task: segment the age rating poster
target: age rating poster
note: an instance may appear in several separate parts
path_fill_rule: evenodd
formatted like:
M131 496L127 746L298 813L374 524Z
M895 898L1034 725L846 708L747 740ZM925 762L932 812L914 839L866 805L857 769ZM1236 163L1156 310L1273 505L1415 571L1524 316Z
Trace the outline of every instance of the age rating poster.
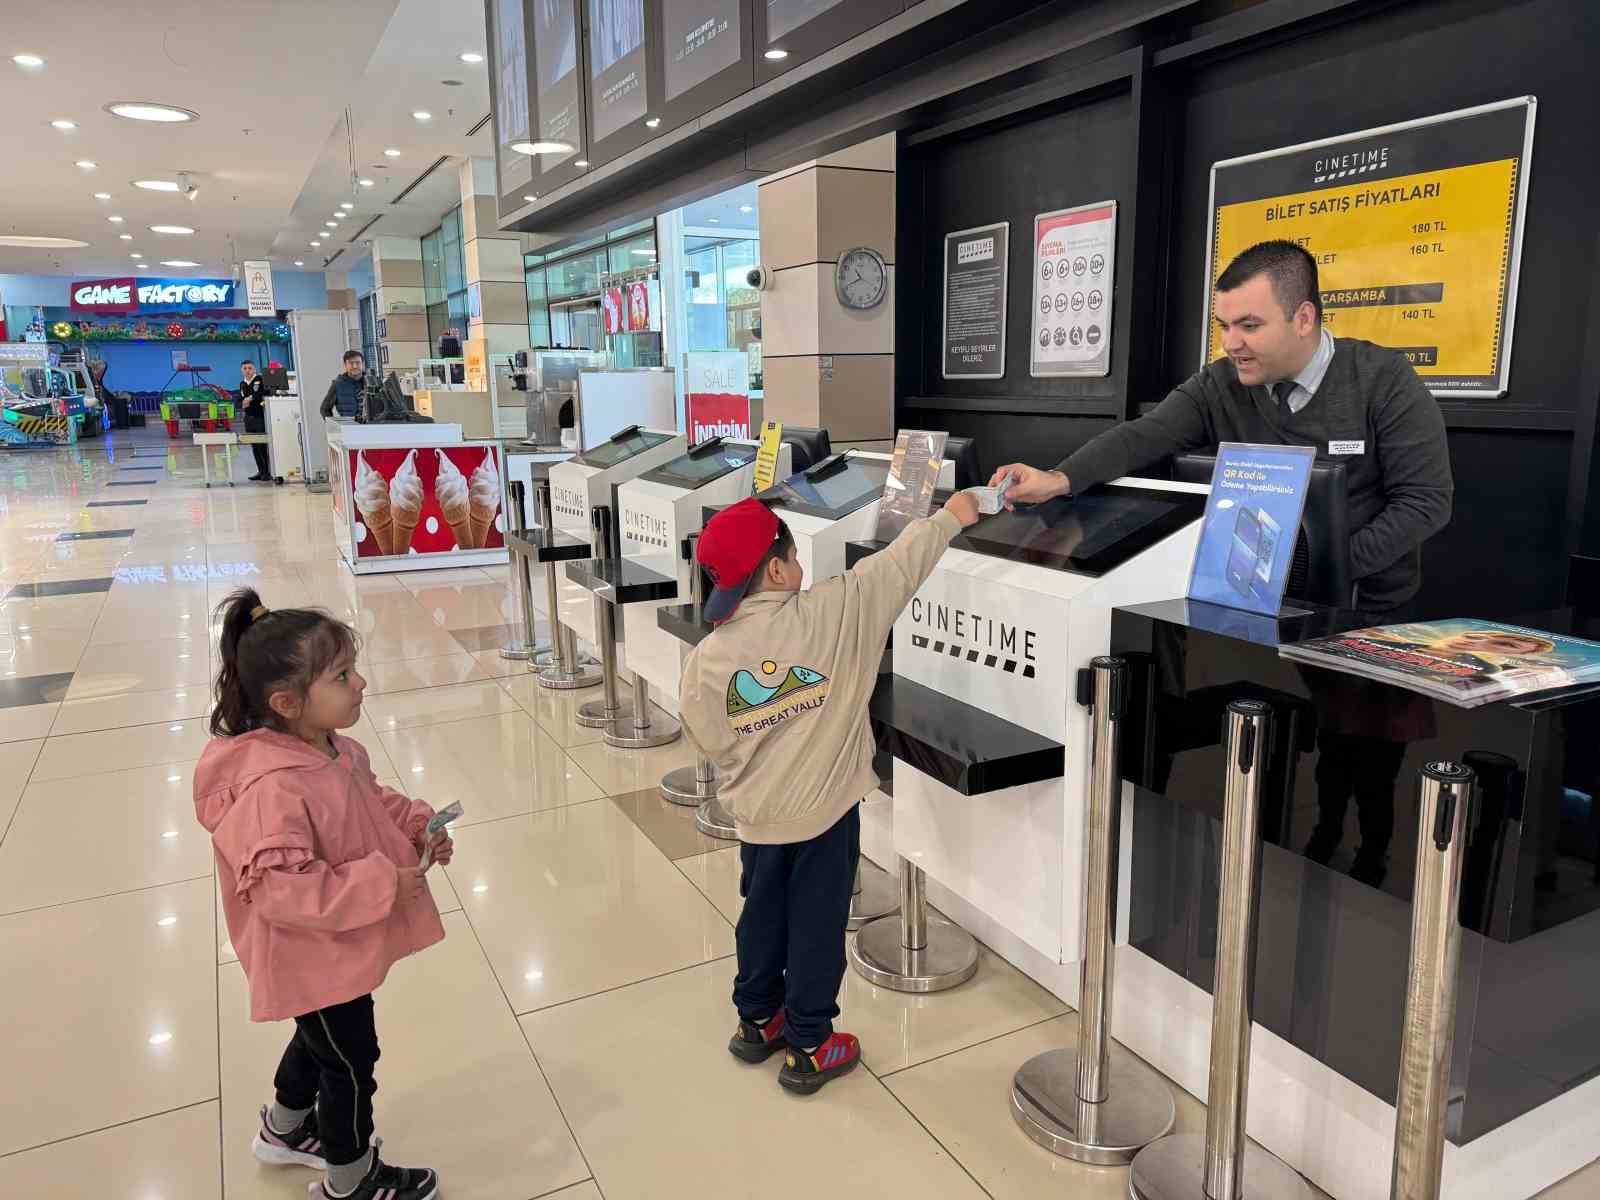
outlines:
M1506 391L1536 100L1527 97L1219 163L1212 167L1210 284L1238 252L1265 239L1288 239L1305 247L1317 259L1325 323L1334 336L1361 338L1402 351L1436 396L1495 397ZM1222 354L1208 285L1204 363Z

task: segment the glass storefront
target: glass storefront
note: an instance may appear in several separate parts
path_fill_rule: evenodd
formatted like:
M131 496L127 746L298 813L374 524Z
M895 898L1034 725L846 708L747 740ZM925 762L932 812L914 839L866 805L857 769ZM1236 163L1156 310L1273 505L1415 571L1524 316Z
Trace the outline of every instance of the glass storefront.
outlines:
M439 227L421 239L424 293L430 345L436 346L441 335L453 327L464 338L467 325L467 294L460 209L458 205L443 216Z
M543 255L524 255L525 276L529 310L529 336L531 346L606 349L602 291L611 277L625 272L647 270L657 266L655 221L647 221Z

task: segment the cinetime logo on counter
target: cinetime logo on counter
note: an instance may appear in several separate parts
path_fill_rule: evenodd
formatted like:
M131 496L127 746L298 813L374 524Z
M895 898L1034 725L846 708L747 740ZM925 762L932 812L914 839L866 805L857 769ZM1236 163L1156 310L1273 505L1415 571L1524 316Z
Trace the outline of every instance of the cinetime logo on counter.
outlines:
M623 514L624 524L624 536L641 545L656 547L665 550L670 550L668 521L660 517L634 509L626 509Z
M1036 651L1038 636L1036 630L956 606L928 601L917 595L911 602L910 614L913 625L927 629L927 634L912 634L913 648L948 657L1027 679L1035 679L1037 659Z
M551 485L552 505L557 514L574 518L581 522L587 520L588 514L586 497L583 492L564 486Z

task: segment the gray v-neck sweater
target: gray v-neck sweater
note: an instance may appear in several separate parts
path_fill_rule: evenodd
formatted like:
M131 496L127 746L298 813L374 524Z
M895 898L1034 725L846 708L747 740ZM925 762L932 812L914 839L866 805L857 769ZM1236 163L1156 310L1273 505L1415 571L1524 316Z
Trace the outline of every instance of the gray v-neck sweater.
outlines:
M1334 357L1313 399L1299 412L1284 419L1269 388L1243 386L1230 359L1215 360L1171 392L1151 413L1102 433L1058 465L1076 492L1147 467L1175 454L1214 450L1221 441L1312 446L1321 460L1345 462L1349 489L1352 564L1361 609L1382 613L1411 599L1420 587L1420 552L1423 542L1449 524L1452 508L1453 484L1444 424L1437 402L1402 354L1363 340L1336 338Z

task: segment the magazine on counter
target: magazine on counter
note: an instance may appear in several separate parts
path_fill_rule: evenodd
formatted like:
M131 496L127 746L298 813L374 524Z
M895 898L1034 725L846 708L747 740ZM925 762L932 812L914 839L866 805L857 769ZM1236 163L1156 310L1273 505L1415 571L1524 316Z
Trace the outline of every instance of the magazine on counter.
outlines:
M1463 707L1474 707L1510 697L1524 697L1588 682L1600 682L1600 643L1514 625L1464 618L1359 629L1279 649L1283 658L1375 679L1434 696Z

